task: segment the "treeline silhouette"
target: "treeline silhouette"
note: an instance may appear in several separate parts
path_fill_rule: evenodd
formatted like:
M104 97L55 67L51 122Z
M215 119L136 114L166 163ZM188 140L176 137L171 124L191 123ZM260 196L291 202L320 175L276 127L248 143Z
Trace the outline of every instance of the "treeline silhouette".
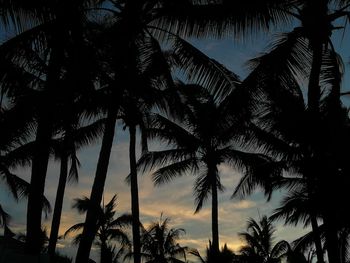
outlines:
M60 160L60 172L47 252L52 262L59 260L55 253L67 180L77 180L79 168L78 151L100 139L101 145L90 197L76 201L75 207L86 214L85 221L72 227L68 232L83 229L78 237L77 263L87 263L94 239L101 248L101 262L117 262L124 252L137 263L145 258L146 262L181 262L177 258L186 252L184 248L174 243L182 230L166 230L168 219L161 220L150 228L143 228L140 221L138 186L138 174L150 171L155 185L166 183L185 174L195 174L194 197L198 214L206 201L211 200L212 235L207 255L202 257L194 249L191 253L204 262L278 262L288 252L288 261L308 262L303 253L315 250L317 262L344 263L349 261L349 218L346 207L348 197L350 161L350 131L348 109L343 103L341 85L344 69L341 56L336 52L332 39L333 31L342 29L346 34L350 5L348 0L145 0L83 0L77 1L59 0L0 0L0 12L2 31L15 33L0 45L0 175L15 199L27 199L27 214L24 253L39 261L43 246L42 214L51 212L50 205L44 195L48 161L53 158ZM233 191L233 197L245 197L260 187L268 199L276 189L287 189L288 193L270 219L263 217L259 223L250 219L246 233L241 234L247 243L236 257L225 245L220 251L219 232L218 193L223 190L218 166L226 163L242 173L242 179ZM293 30L278 35L265 53L249 61L250 72L244 80L190 44L187 39L219 38L228 37L243 40L256 34L289 28ZM132 242L124 235L121 222L114 218L114 197L105 208L101 205L117 120L121 120L129 135L131 215L123 217L131 225ZM284 220L285 224L311 226L312 231L292 245L282 241L272 246L272 220ZM7 237L14 236L8 226L9 214L0 206L0 222ZM20 166L32 171L28 182L13 173ZM148 141L160 141L166 150L153 151L148 148ZM141 158L137 160L136 138L139 133L142 141ZM169 246L159 245L158 231L160 236L170 235ZM119 238L121 247L110 247L109 239ZM159 252L165 247L170 250Z

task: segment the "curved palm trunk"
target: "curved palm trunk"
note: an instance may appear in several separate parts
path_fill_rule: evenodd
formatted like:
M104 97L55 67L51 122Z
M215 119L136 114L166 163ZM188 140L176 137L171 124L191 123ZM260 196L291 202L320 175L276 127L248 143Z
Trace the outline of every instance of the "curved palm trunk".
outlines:
M211 173L210 176L212 179L212 183L211 187L212 193L212 247L214 258L215 259L216 259L219 253L219 239L218 218L218 194L216 177L217 171L216 166L215 169L210 169L209 172Z
M115 113L113 110L109 110L106 122L101 148L97 165L96 172L91 192L90 199L92 207L99 207L101 202L104 189L105 182L107 174L110 156L113 143L116 121L117 118ZM97 229L97 224L98 216L94 209L89 209L86 214L85 225L82 233L82 237L80 241L75 262L78 263L84 263L88 262L91 248Z
M49 158L49 148L52 130L52 126L50 122L47 118L40 120L38 124L36 139L36 150L33 155L32 164L32 171L28 197L27 214L26 244L28 253L39 254L41 250L41 240L40 236L41 231L42 209L43 205L44 193L46 176Z
M136 161L136 125L129 125L130 143L129 148L130 168L131 190L131 198L132 220L132 231L133 237L134 259L134 263L141 263L141 254L140 231L139 209L138 188L137 172Z
M55 205L53 215L50 234L48 249L48 252L51 258L55 255L55 252L57 241L58 236L61 217L63 202L68 172L68 157L67 153L64 149L62 152L61 159L61 163L59 181L57 190L56 195Z

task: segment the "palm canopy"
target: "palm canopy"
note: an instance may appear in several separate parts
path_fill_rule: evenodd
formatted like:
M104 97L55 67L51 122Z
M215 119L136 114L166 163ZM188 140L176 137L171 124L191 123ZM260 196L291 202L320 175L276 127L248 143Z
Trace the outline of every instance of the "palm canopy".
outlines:
M111 260L112 251L115 249L115 245L113 245L113 241L117 241L122 247L126 248L130 247L130 242L127 234L125 231L126 227L130 226L131 222L131 215L125 214L118 217L114 218L116 213L115 209L117 196L115 194L110 201L106 205L97 207L93 206L88 198L79 199L75 199L73 206L75 208L81 213L86 213L90 208L98 215L97 230L95 237L95 244L101 248L101 260L105 259ZM77 223L71 227L65 232L64 237L75 232L83 229L85 223ZM79 243L81 238L81 234L78 234L73 241L76 245Z
M17 169L20 166L29 166L31 158L35 149L35 143L30 140L30 136L33 132L33 128L30 122L25 118L28 116L23 116L23 118L19 118L17 122L13 122L13 118L19 113L22 113L22 109L16 105L9 104L0 110L0 123L1 128L0 132L1 136L0 149L0 179L5 183L12 195L17 201L23 198L28 198L30 184L20 177L14 174L13 170ZM43 209L46 214L50 212L51 210L49 201L44 196L43 205Z
M286 186L293 189L293 196L284 202L285 207L281 207L279 215L289 222L297 223L301 220L309 224L312 214L314 218L319 216L333 222L328 224L328 228L333 228L333 241L327 244L336 244L335 238L336 232L335 228L341 228L343 221L332 218L335 214L338 219L342 213L345 217L344 208L337 205L338 200L344 199L345 189L340 191L342 187L346 187L350 184L341 172L347 170L347 155L343 154L348 142L348 111L342 104L340 100L340 88L342 73L341 60L333 49L323 49L322 60L320 66L319 83L323 91L322 96L318 97L316 106L310 102L310 94L306 97L301 87L300 75L306 78L311 76L315 55L310 47L310 39L300 35L302 29L298 28L286 35L270 52L253 61L255 65L252 72L243 83L258 92L260 98L264 98L264 103L257 103L257 116L252 127L263 151L276 158L276 164L286 171L285 176L280 178L274 184L275 188ZM236 192L249 193L255 186L260 184L258 180L246 177ZM331 190L335 195L325 197L324 193ZM287 62L282 65L278 64L282 57ZM295 207L298 202L307 206L305 207ZM336 176L337 180L330 180L329 175ZM315 109L317 109L317 117L315 117ZM327 206L331 203L336 205Z
M226 161L241 166L245 164L245 153L234 149L231 144L239 134L240 130L235 125L235 119L230 113L226 112L226 103L216 105L211 95L201 87L196 85L179 85L179 91L183 97L183 101L185 109L183 118L175 119L168 119L164 116L157 114L153 114L151 125L147 132L150 139L158 139L167 143L170 149L162 151L149 152L142 156L138 164L140 168L149 169L160 166L162 167L152 174L155 185L159 185L170 181L177 177L185 175L188 172L199 174L194 189L196 197L197 212L201 209L210 192L211 180L215 180L218 188L223 189L216 171L214 178L210 178L208 166L212 165L216 169L218 165Z
M199 251L195 249L192 249L188 252L200 260L201 263L213 263L218 262L217 260L219 259L219 262L226 263L233 263L240 262L239 256L235 254L232 250L227 247L226 243L221 249L218 256L214 255L213 254L212 244L209 240L209 244L206 249L205 257L202 257L199 252Z
M87 49L83 29L87 23L86 8L92 1L83 1L68 5L68 1L33 1L31 7L37 18L33 27L4 43L1 47L1 59L10 65L9 70L2 69L1 73L3 81L1 88L1 94L5 94L17 104L21 105L26 117L30 113L31 120L36 128L36 137L35 142L37 150L32 153L32 169L31 186L29 190L28 202L27 223L28 246L31 253L39 253L34 248L38 248L38 233L40 229L43 198L47 166L50 153L50 139L59 132L63 122L67 123L67 109L73 110L72 106L83 91L91 87L91 78L86 78L91 72L84 66L90 63L81 63L83 58L91 57L82 55ZM29 9L29 5L22 6ZM72 164L77 164L74 159ZM82 72L85 74L83 79Z
M183 112L179 115L169 119L159 114L154 114L152 118L150 128L146 131L150 139L159 139L167 144L167 150L148 152L141 156L138 164L139 168L150 169L161 167L152 173L153 181L157 186L189 173L197 176L193 189L194 191L196 207L195 211L199 212L211 194L212 197L213 248L218 252L218 215L217 190L224 190L218 170L220 164L227 163L238 169L248 173L258 171L253 167L264 162L268 162L268 158L262 155L248 153L241 150L241 146L244 128L243 114L235 114L227 101L223 100L219 103L215 101L214 96L200 86L196 85L186 85L180 84L178 90L183 102ZM229 95L226 100L232 100Z
M246 243L240 250L241 255L244 262L276 262L281 262L281 259L289 249L289 243L283 240L273 244L273 236L275 229L270 220L264 215L259 222L258 222L253 219L249 219L247 225L247 232L243 232L239 234Z
M183 247L179 245L178 241L185 232L182 228L169 228L169 218L162 219L162 216L159 222L154 222L150 224L147 228L143 228L141 236L142 250L141 256L145 259L147 263L158 263L179 262L177 263L186 262L181 259L186 260L186 253L187 247Z

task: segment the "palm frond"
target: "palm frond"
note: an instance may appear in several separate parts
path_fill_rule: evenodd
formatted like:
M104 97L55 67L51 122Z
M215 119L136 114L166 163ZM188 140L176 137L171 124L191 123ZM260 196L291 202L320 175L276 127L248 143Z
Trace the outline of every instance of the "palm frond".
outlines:
M77 209L79 213L85 213L87 210L92 209L90 199L88 197L84 197L82 198L78 198L74 199L74 201L72 207L73 208Z
M192 157L193 153L188 151L187 149L169 149L171 150L156 151L148 152L142 155L137 164L138 169L141 169L143 166L143 172L147 171L145 170L150 170L156 167L161 167L167 165L168 163L172 163L186 160Z
M177 177L181 176L186 175L187 172L193 173L197 172L199 168L198 165L198 160L195 158L189 158L184 160L173 163L163 167L155 171L152 175L153 182L157 185L163 184L168 182Z
M76 152L74 151L70 156L71 161L69 162L71 163L69 172L68 179L69 181L78 182L79 176L78 177L78 172L80 165L80 163L78 157L76 156Z
M180 124L166 118L166 117L156 114L153 119L152 124L151 122L151 127L148 131L148 135L150 139L156 138L160 140L165 142L170 145L173 144L180 148L189 148L191 147L196 148L196 143L198 143L198 139L189 131L185 127Z
M287 241L283 240L275 244L271 251L271 257L276 258L280 258L284 256L289 252L291 248L289 243Z
M260 101L266 101L266 97L272 101L279 101L277 100L273 100L280 92L285 90L298 97L303 98L299 83L302 83L303 79L307 79L311 63L311 54L308 43L305 39L303 29L297 27L295 30L287 34L281 35L273 45L270 51L257 58L251 60L248 64L252 71L243 82L242 85L248 89L256 98L252 103L256 105L261 105Z
M2 178L1 179L5 181L7 186L9 189L14 198L17 200L23 197L27 197L29 190L30 184L21 178L16 175L11 173L7 168L1 165L0 166L0 174Z
M197 177L194 185L193 188L195 196L195 205L196 203L195 213L198 213L202 208L204 204L207 200L208 199L211 192L212 186L211 177L207 176L207 172L204 172Z
M127 234L123 231L119 229L110 229L106 230L106 233L110 239L118 241L121 245L125 246L130 245L130 240Z
M8 223L11 218L9 214L6 212L5 211L1 205L0 206L0 226L5 227Z
M6 164L7 167L11 168L15 168L19 166L22 167L30 166L34 151L35 152L36 149L36 143L34 142L29 142L27 143L7 152L2 158L2 162Z
M103 118L96 121L94 122L89 125L81 127L75 131L74 130L73 139L76 148L79 149L85 146L90 145L94 142L100 138L103 133L104 129L105 119Z
M114 220L109 224L109 226L114 227L121 227L121 228L130 226L132 223L132 215L130 214L124 214Z
M235 89L240 83L239 77L217 61L208 57L189 43L182 39L176 38L174 42L174 52L179 64L180 69L182 69L186 75L187 78L190 83L195 83L204 87L210 91L216 99L221 100Z
M271 220L280 220L284 218L285 224L291 224L295 226L301 222L303 223L305 228L310 222L310 211L314 210L314 205L312 205L312 201L308 198L304 192L298 191L293 191L288 194L282 199L280 207L275 209L270 217Z
M69 235L84 228L85 223L79 223L77 224L76 224L72 226L68 229L65 232L63 236L63 238L65 238Z
M314 233L311 231L301 237L293 241L292 245L294 249L295 250L302 251L306 251L306 250L314 245ZM323 224L319 226L319 231L321 239L321 241L325 242L324 231L324 226Z
M282 174L284 163L277 162L272 160L264 155L256 154L244 154L238 155L235 153L234 161L246 167L243 176L238 184L235 189L232 197L239 195L241 198L252 193L256 187L261 187L269 200L272 193L275 188L279 188L280 186L278 183L282 177Z
M155 22L159 28L162 28L184 37L203 37L208 36L221 37L234 35L239 36L250 34L263 31L276 24L288 22L290 18L289 14L285 10L291 10L297 1L293 0L280 1L270 0L262 2L257 0L253 0L245 1L241 0L233 2L229 1L213 0L215 1L177 1L175 4L168 0L161 11L162 16L158 19Z

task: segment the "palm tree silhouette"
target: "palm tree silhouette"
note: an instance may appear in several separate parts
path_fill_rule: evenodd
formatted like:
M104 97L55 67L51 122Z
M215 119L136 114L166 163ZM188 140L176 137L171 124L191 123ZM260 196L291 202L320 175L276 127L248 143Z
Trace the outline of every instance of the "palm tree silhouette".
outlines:
M218 255L213 255L213 249L211 248L212 244L209 240L209 244L206 249L206 254L204 258L200 255L199 251L195 249L190 250L189 253L193 255L200 260L201 263L211 263L218 262L217 260L219 260L219 262L225 263L231 263L240 262L239 255L236 255L232 250L228 248L226 244L223 246Z
M168 65L163 56L159 42L170 36L177 38L187 34L186 28L179 25L177 30L169 31L170 22L166 22L167 18L176 20L185 25L187 20L175 11L181 12L184 2L156 1L142 0L144 1L112 1L111 9L103 8L111 13L107 18L107 25L101 38L109 40L104 46L107 50L106 60L108 64L108 74L103 74L110 89L108 93L110 96L108 114L111 124L104 131L109 133L109 146L104 147L103 141L102 146L98 166L90 199L97 204L101 201L108 165L109 155L114 132L114 123L121 110L124 120L130 131L130 175L132 202L132 211L134 218L133 236L134 248L134 263L140 263L140 244L138 196L135 150L136 126L143 127L139 110L149 109L150 105L145 105L147 101L153 100L157 97L150 97L156 93L146 94L146 85L161 88L172 84L172 80ZM92 241L95 217L88 211L86 221L86 228L83 233L83 238L77 253L77 262L83 262L87 260ZM194 5L191 1L188 6ZM121 38L114 37L121 36Z
M35 143L29 141L28 135L31 133L30 122L24 117L23 119L19 118L17 122L13 122L13 118L19 114L17 113L22 113L22 109L16 105L11 105L7 105L8 108L1 108L0 113L0 124L1 128L0 132L1 136L0 143L0 178L5 183L14 199L18 201L28 197L30 186L30 184L23 179L12 172L12 170L17 168L20 166L29 166L35 147ZM10 216L1 208L1 223L6 227ZM43 196L43 209L46 214L49 213L51 209L50 204L47 199Z
M90 144L102 134L103 130L103 119L101 119L89 125L80 127L80 126L75 119L74 123L70 123L64 127L64 133L61 138L52 141L53 147L61 161L60 170L59 181L57 189L50 233L50 239L48 247L48 252L50 256L54 256L59 230L64 195L67 179L71 181L78 181L78 168L80 164L75 152L85 146ZM75 112L69 108L70 116L71 118ZM68 109L68 104L64 106ZM70 170L68 168L70 162Z
M321 240L321 233L320 228L318 224L318 219L320 219L319 211L316 209L317 205L317 200L313 200L313 198L308 193L307 189L305 189L305 181L301 183L301 187L298 187L299 189L291 191L289 194L287 194L281 202L281 206L275 209L273 213L270 217L271 220L285 219L285 224L298 225L299 223L303 223L305 228L311 224L312 228L312 234L308 236L310 236L316 248L317 258L318 256L318 261L323 260L323 248Z
M336 238L337 228L341 227L341 221L334 221L333 216L342 212L343 208L330 207L326 208L327 202L324 198L324 193L331 189L339 189L339 185L331 184L328 176L332 174L337 176L343 185L347 185L339 171L346 170L345 157L339 154L344 151L343 147L348 143L345 134L348 128L348 119L346 111L339 100L340 70L334 61L338 58L334 52L329 52L328 67L322 71L327 76L330 92L322 98L319 113L317 137L314 133L315 123L311 120L309 109L304 101L304 96L296 79L292 77L285 79L284 83L280 84L282 79L277 79L284 74L277 73L275 80L270 78L275 70L267 69L265 73L261 63L244 82L249 86L257 76L265 80L260 82L260 86L268 100L261 104L257 114L257 118L251 128L257 133L260 141L258 145L271 155L277 157L276 166L285 170L289 175L277 179L274 183L268 180L264 183L259 179L253 183L246 177L241 182L239 191L249 193L256 184L268 188L268 192L283 185L290 187L299 187L298 194L302 200L309 199L307 207L310 221L313 228L318 261L323 262L322 245L319 238L317 218L333 218L333 222L328 224L328 239L333 240L332 244L328 242L329 249L336 249L337 243ZM277 58L281 51L276 50L258 59L263 60L269 56ZM300 216L304 217L306 210L300 207ZM306 43L299 42L299 48L307 48ZM316 136L320 145L314 145ZM342 197L338 194L334 201ZM263 127L263 131L256 127L256 122L258 127Z
M169 228L170 219L165 217L164 221L161 215L159 222L152 222L147 228L143 228L141 237L142 251L142 256L146 263L158 263L179 262L177 263L186 262L181 259L186 260L186 253L187 247L182 247L177 242L180 237L185 233L184 229L178 228Z
M125 227L130 226L131 222L131 215L125 214L115 219L114 217L116 212L115 209L117 197L115 194L110 201L104 206L94 207L88 198L79 199L75 199L73 206L75 208L81 213L85 213L89 210L93 210L98 216L97 229L96 235L94 238L96 241L96 245L100 247L101 253L101 262L112 263L113 257L113 253L115 249L115 245L113 245L113 241L118 241L122 248L126 249L130 247L130 242L128 236L125 231ZM65 237L70 234L80 230L84 228L84 223L78 223L69 228L65 233L64 236ZM82 235L81 233L74 238L73 242L77 244L80 242Z
M45 91L36 97L35 111L35 119L37 123L36 138L36 144L37 148L32 157L32 168L31 185L28 198L27 227L27 242L30 253L39 253L38 242L38 237L40 230L44 187L45 187L46 172L50 152L49 149L50 141L55 131L55 125L53 116L57 113L55 108L62 98L60 95L62 69L68 70L64 62L66 54L71 53L67 50L73 46L69 44L73 41L76 44L80 43L82 25L85 21L85 12L84 8L92 3L92 1L85 1L72 5L65 1L55 3L48 1L34 1L30 6L23 3L13 3L14 7L11 11L19 9L19 11L9 15L16 15L20 16L22 9L31 10L35 15L36 19L35 26L3 44L2 51L5 51L11 48L16 51L14 57L23 67L24 71L29 71L36 76L32 82L24 82L24 86L28 86L34 90L38 82ZM25 54L30 62L25 66L23 57L19 58L18 53ZM43 72L45 72L45 78L40 77ZM37 65L38 59L41 60ZM20 50L24 52L17 52Z
M285 255L289 247L289 243L283 240L273 244L273 236L275 229L270 220L265 216L263 216L258 223L252 218L248 220L247 228L247 232L238 233L243 239L247 244L240 248L241 258L244 262L281 262L281 258Z
M158 170L152 172L154 183L158 185L169 182L176 177L182 176L189 172L189 173L197 175L194 187L194 191L196 206L195 213L199 212L210 195L212 196L212 247L215 255L219 250L218 215L218 191L223 191L224 189L220 181L220 175L218 171L218 166L223 163L227 163L236 168L253 172L253 169L247 169L255 163L265 161L264 156L252 154L242 151L240 147L235 146L242 134L242 120L239 115L235 116L231 108L227 108L228 102L224 99L219 103L214 102L214 96L200 86L196 85L179 85L179 92L182 97L184 114L179 117L168 119L159 114L155 114L151 123L151 127L147 132L149 137L161 140L166 142L170 148L166 150L149 152L141 156L138 166L148 169L161 166ZM228 96L226 99L230 100L233 98Z

